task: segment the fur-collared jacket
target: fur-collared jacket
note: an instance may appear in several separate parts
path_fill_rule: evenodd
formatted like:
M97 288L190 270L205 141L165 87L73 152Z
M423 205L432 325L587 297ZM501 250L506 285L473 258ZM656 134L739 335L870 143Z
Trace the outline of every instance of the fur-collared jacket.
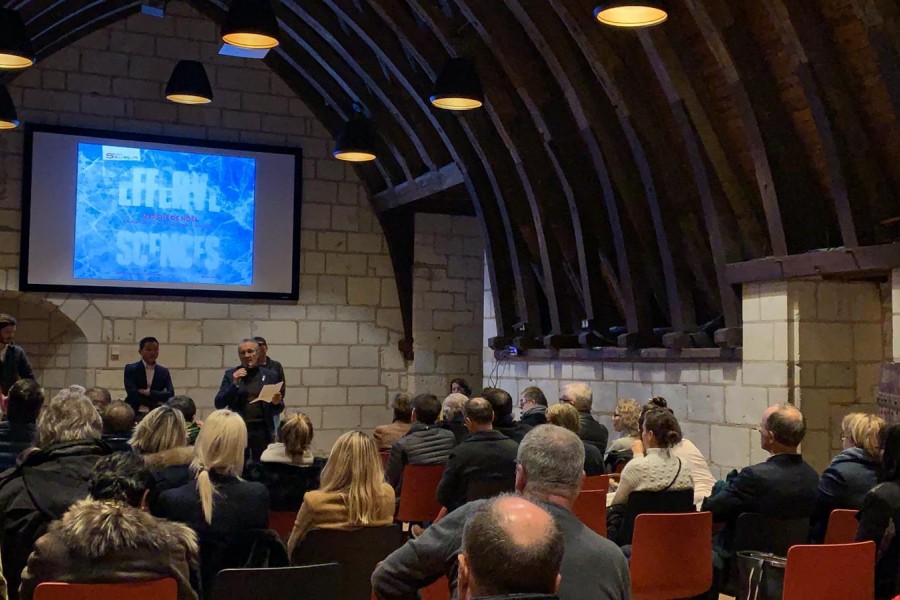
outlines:
M61 519L52 523L46 534L39 538L22 574L19 596L20 600L31 600L37 585L43 582L57 581L74 583L144 581L172 577L178 583L178 600L197 600L197 596L190 584L190 568L197 564L198 548L195 533L187 526L160 519L124 503L87 499L75 503Z
M151 484L148 496L148 506L153 510L159 497L163 492L180 487L193 479L189 468L194 456L194 448L190 446L182 446L151 454L144 454L143 458L147 466L151 471L153 480Z

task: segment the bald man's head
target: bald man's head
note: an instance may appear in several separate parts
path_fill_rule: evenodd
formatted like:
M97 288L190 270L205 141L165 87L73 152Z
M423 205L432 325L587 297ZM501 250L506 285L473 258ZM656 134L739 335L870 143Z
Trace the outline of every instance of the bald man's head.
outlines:
M802 413L794 406L790 404L780 404L769 407L764 413L760 429L762 448L771 452L784 450L795 451L805 436L806 428Z
M459 582L460 600L476 597L522 593L543 594L554 594L559 584L559 571L564 549L563 538L552 517L543 509L520 496L504 495L486 502L473 513L464 528L462 553L459 558L460 563Z

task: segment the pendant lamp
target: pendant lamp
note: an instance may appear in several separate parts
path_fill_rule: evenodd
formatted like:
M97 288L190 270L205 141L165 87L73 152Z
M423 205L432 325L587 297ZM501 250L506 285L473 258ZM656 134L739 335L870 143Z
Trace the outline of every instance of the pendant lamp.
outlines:
M350 162L364 162L376 159L374 127L370 119L360 112L356 112L345 125L337 140L333 155L337 159Z
M269 49L278 46L278 25L274 10L270 0L234 0L227 14L222 27L222 39L225 43L242 48L255 49Z
M457 111L469 110L481 107L485 101L482 86L473 62L469 59L456 57L448 60L436 81L430 99L431 103L438 108Z
M211 86L207 75L202 63L192 60L180 60L174 69L165 90L165 95L168 100L182 104L202 104L211 103L213 96Z
M594 9L594 17L600 22L607 25L624 28L635 28L653 26L664 22L668 17L668 13L665 8L664 0L612 0L603 2Z
M21 69L29 67L35 63L35 53L23 20L21 16L16 10L4 8L0 10L0 69Z
M0 130L7 129L13 129L19 126L19 122L14 104L6 86L0 86Z

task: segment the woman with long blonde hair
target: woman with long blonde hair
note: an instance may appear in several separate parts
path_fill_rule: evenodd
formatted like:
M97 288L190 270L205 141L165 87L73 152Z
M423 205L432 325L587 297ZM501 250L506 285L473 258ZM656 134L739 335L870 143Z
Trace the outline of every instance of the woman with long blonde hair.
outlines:
M193 460L194 450L188 443L187 427L183 414L177 409L167 405L162 405L152 410L136 426L129 442L133 451L142 457L152 475L152 479L148 496L148 505L153 508L162 492L179 487L191 481L192 477L189 467Z
M395 495L392 487L385 482L380 459L374 441L367 435L357 430L341 435L333 446L327 463L322 472L320 489L307 492L299 511L287 545L289 556L309 530L317 528L338 529L352 529L362 527L388 525L393 521Z

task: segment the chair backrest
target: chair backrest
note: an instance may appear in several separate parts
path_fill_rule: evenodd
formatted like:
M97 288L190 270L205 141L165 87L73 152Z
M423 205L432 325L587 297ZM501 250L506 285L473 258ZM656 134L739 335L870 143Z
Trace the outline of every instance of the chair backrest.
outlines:
M515 478L502 478L500 479L482 479L472 480L467 483L466 494L466 502L470 502L475 500L488 499L503 493L515 491Z
M808 540L809 526L809 519L805 518L787 519L779 519L765 516L755 513L743 513L738 516L736 524L734 540L732 546L734 552L745 550L753 550L772 553L781 556L786 556L789 548L794 545L804 543Z
M621 546L631 543L635 518L640 514L649 513L684 513L695 512L695 507L693 501L693 488L681 490L657 491L639 491L630 493L626 504L623 522L615 541Z
M825 544L846 544L853 543L856 539L856 535L858 528L858 521L856 517L859 511L848 509L835 509L830 514L824 541Z
M342 566L340 593L332 595L343 600L369 600L371 593L370 578L377 564L403 544L403 534L399 523L385 526L359 528L351 531L327 529L312 529L295 549L291 557L291 564L295 566L338 562Z
M609 489L610 476L607 474L603 475L585 476L581 491L603 491L608 493Z
M420 590L420 600L450 600L449 584L447 576L443 576L431 584Z
M593 531L605 537L607 536L606 517L606 492L602 490L582 490L573 504L572 512L585 525Z
M389 458L390 454L390 450L381 450L380 449L379 454L381 460L382 468L386 468Z
M286 541L289 537L296 519L296 512L286 511L269 511L268 527L276 532L283 541Z
M263 569L228 569L220 571L215 578L213 597L217 600L257 600L261 598L268 600L293 600L300 598L307 600L333 600L341 578L341 566L335 562L327 564Z
M666 598L685 598L697 596L709 590L712 584L712 515L708 512L673 514L640 514L635 521L630 564L632 595L633 600L654 600Z
M170 578L156 580L125 583L73 583L51 582L39 584L35 589L34 600L177 600L177 585L174 579Z
M783 600L805 600L813 598L817 600L871 600L874 596L875 542L869 541L850 544L796 545L791 547L787 554L787 561L784 578Z
M444 471L445 465L407 465L403 470L402 486L398 511L394 519L401 522L431 522L440 511L441 506L436 497L436 491Z

